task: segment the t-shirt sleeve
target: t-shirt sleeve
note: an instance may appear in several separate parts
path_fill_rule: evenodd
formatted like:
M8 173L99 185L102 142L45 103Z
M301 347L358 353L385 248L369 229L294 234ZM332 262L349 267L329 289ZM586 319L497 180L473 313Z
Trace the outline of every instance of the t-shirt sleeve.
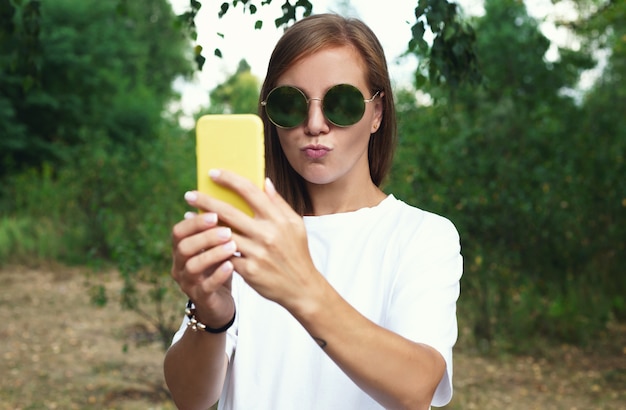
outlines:
M457 339L458 332L456 314L456 304L460 291L460 282L463 266L458 232L449 220L429 213L416 230L406 242L402 249L391 297L386 324L389 329L415 342L425 344L437 350L443 357L446 363L446 371L435 392L432 403L433 406L444 406L451 400L453 367L452 360L452 349Z
M171 345L173 345L181 339L185 331L188 326L187 324L189 320L186 316L184 314L182 322L179 328L175 334L174 334Z

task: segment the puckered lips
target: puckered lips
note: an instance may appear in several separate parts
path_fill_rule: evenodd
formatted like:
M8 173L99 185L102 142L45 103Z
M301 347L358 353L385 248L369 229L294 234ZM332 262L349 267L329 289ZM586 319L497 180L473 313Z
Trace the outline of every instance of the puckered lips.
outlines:
M320 159L326 156L331 150L331 148L318 144L310 144L301 149L307 158L315 160Z

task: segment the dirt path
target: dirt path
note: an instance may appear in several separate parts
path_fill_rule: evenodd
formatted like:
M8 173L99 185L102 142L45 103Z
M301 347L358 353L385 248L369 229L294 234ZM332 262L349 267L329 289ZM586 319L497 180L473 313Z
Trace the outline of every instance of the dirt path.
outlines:
M84 276L79 269L60 267L45 269L18 268L0 269L0 410L35 409L174 409L164 387L161 366L163 353L157 341L138 346L132 336L150 331L133 312L122 311L116 301L111 301L104 310L90 305ZM626 409L626 329L612 329L607 341L590 353L569 345L550 350L545 358L519 357L487 358L459 349L455 357L455 399L446 409L565 409ZM106 274L107 287L113 295L121 287L116 274Z

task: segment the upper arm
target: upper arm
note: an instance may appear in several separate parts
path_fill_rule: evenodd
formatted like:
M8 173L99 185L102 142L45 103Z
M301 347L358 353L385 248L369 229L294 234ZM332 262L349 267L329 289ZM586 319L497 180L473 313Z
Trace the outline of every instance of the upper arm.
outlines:
M433 405L445 405L452 397L452 349L457 340L458 330L456 315L456 305L460 292L460 280L463 265L458 232L452 223L444 218L432 216L407 242L399 261L396 280L391 293L386 327L414 342L423 344L433 349L437 354L433 359L441 370L439 381L433 401Z

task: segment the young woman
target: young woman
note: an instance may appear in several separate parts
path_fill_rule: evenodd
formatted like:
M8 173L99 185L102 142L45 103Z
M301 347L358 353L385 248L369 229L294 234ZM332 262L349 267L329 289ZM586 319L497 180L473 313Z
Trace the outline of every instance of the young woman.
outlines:
M457 338L456 309L462 265L458 233L447 219L410 206L383 192L379 187L390 167L395 143L395 110L383 48L371 30L359 21L328 14L302 19L285 32L272 54L260 99L260 114L265 122L267 178L264 190L228 171L214 170L209 173L216 182L239 193L255 211L253 218L218 200L193 191L184 195L190 206L207 211L201 214L189 213L173 229L173 277L190 300L186 318L165 358L165 378L177 405L182 409L205 409L219 400L220 409L424 409L447 404L452 394L452 348Z

